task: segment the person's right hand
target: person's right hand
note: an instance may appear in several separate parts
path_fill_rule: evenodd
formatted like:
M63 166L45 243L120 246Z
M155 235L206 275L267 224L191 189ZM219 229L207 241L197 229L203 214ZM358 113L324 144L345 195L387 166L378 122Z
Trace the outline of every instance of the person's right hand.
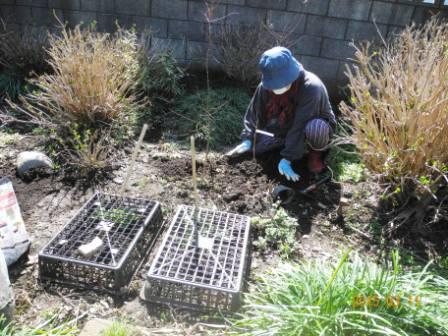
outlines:
M300 178L300 176L296 173L294 171L291 166L291 162L289 160L283 159L279 162L278 169L280 174L285 176L286 177L288 181L298 182Z
M225 154L228 156L239 155L249 151L251 149L252 145L252 144L251 140L245 140L234 148Z

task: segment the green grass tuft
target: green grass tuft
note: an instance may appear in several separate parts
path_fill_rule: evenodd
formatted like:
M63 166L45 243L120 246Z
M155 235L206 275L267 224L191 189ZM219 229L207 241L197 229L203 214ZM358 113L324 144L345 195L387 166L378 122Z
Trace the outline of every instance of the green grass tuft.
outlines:
M405 270L400 264L398 255L394 253L391 262L381 265L362 259L355 254L352 261L348 261L348 254L343 256L337 264L319 261L296 264L289 264L280 266L268 273L263 274L253 286L252 290L245 298L245 308L239 319L233 322L230 333L241 335L274 335L291 336L304 335L308 336L321 335L394 335L399 336L416 335L447 335L448 329L446 318L448 311L448 280L429 271L429 267Z
M135 331L126 324L122 322L116 321L115 322L102 332L100 336L134 336L136 335Z

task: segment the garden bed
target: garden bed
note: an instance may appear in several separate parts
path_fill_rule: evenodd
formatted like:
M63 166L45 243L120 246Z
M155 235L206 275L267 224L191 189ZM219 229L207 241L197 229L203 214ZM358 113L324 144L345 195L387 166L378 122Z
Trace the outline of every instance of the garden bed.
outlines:
M100 185L89 185L82 181L67 180L63 175L52 176L40 175L28 182L21 181L15 174L14 164L17 153L23 150L37 149L38 138L26 137L9 146L0 165L0 174L11 176L27 228L33 240L29 256L12 267L10 274L17 299L18 312L17 321L28 325L40 323L43 312L55 311L64 316L75 316L88 308L91 314L107 318L118 314L126 316L138 324L154 327L170 324L174 316L177 322L185 320L184 310L174 310L170 318L159 309L148 314L147 307L140 302L138 295L149 269L149 264L138 271L130 285L130 291L120 299L92 291L53 286L46 291L38 282L37 254L63 227L97 191L116 195L121 187L129 157L121 162L122 167ZM207 163L202 153L198 159L198 183L201 205L250 216L267 216L272 206L269 190L277 183L274 162L255 162L248 158L231 162L212 152ZM165 145L145 144L142 152L137 159L135 168L127 193L128 197L150 199L164 204L164 217L172 216L178 204L193 204L191 193L191 158L189 152L172 146L167 150ZM322 187L312 198L298 197L287 208L298 220L297 241L301 242L298 258L332 258L341 244L349 244L349 238L343 234L343 229L331 223L329 215L336 212L341 191L339 184L331 183ZM256 273L278 262L279 258L275 251L267 250L252 252L252 272ZM366 213L363 218L368 221L372 214ZM152 262L154 255L145 261Z

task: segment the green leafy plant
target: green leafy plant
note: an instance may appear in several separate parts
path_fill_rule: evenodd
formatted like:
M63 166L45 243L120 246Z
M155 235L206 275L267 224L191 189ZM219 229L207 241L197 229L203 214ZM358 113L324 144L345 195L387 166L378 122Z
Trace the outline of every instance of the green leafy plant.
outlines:
M336 146L332 148L328 156L327 161L329 166L333 171L335 180L343 182L348 182L357 183L361 181L365 178L365 165L361 161L360 157L356 150L355 146L351 145L342 145L340 146Z
M185 75L185 71L179 66L177 61L174 57L172 51L162 52L157 52L154 48L150 49L144 46L141 50L140 57L140 69L137 81L137 88L147 96L152 103L140 112L138 117L140 124L147 123L150 119L153 127L160 126L166 116L171 108L173 103L173 99L184 93L184 88L181 82Z
M63 323L56 325L57 316L53 315L47 320L38 327L34 328L26 327L18 327L11 323L7 323L1 315L0 318L0 336L62 336L74 336L79 334L78 328L74 326L71 326L67 323Z
M401 336L434 335L446 335L448 331L446 320L448 309L448 280L430 271L428 266L421 268L404 269L400 265L398 254L394 253L391 261L380 265L367 260L356 254L349 257L349 251L336 263L325 261L316 261L281 265L270 271L259 276L250 293L245 296L245 308L239 319L234 319L230 334L247 335L281 335L285 336L308 335L392 335Z
M101 220L110 221L114 223L126 225L134 221L144 219L144 216L133 213L126 209L116 208L118 209L101 209L103 210L98 209L93 212L91 216L92 218Z
M296 232L298 224L297 219L291 217L287 214L286 210L278 205L277 205L272 209L273 213L272 216L268 218L253 217L251 220L251 224L255 227L258 233L258 238L253 244L261 251L263 251L270 247L279 250L280 256L284 258L288 258L298 251L298 243L296 237L297 232Z
M174 109L175 126L183 137L194 135L198 141L197 142L205 144L209 143L212 148L218 148L226 145L230 145L239 139L239 135L241 131L241 121L250 99L248 95L240 89L228 88L222 88L218 89L202 90L194 94L177 98Z

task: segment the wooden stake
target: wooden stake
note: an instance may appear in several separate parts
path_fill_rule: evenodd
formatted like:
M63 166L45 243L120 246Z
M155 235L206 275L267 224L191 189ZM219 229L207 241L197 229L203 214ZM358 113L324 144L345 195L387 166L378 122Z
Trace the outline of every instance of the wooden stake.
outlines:
M130 176L131 176L134 166L135 162L145 135L148 128L148 124L144 124L142 129L137 143L134 149L131 160L121 189L119 195L119 196L123 197L124 192L126 191Z
M197 188L196 162L195 144L195 140L193 135L190 139L191 141L192 163L192 178L194 198L194 205L192 217L193 229L193 236L194 242L196 249L199 247L199 241L198 222L199 202L199 198Z
M191 142L192 162L192 179L194 196L195 208L198 209L199 207L199 198L197 188L197 184L196 165L196 160L195 145L195 141L194 136L191 136Z

